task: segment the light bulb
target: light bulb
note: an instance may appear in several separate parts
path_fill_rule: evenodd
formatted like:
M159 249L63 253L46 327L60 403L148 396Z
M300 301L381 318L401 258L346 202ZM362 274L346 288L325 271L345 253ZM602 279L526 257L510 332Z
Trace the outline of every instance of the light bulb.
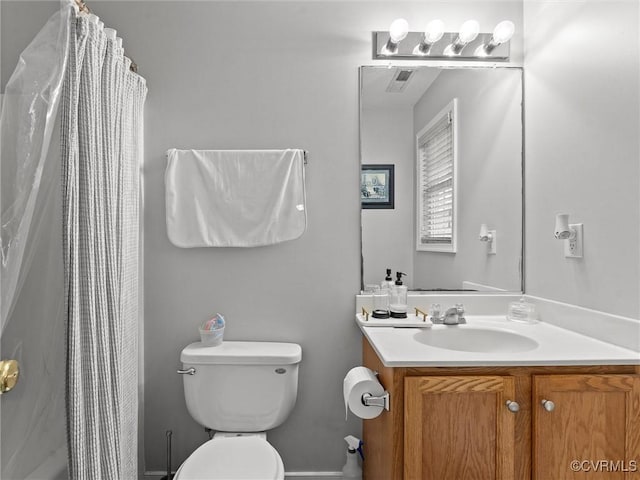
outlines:
M459 34L459 38L461 43L466 44L474 40L478 36L479 30L479 23L475 20L469 20L464 22L460 29Z
M425 43L432 44L436 43L437 41L441 39L444 33L444 24L442 20L436 19L429 22L426 28L424 33L425 39Z
M397 44L406 37L409 31L409 25L407 21L403 18L399 18L394 20L390 26L389 31L390 37L392 42Z
M510 40L514 34L515 28L514 23L508 20L506 20L499 23L495 28L492 35L492 41L497 44L501 44L506 42Z

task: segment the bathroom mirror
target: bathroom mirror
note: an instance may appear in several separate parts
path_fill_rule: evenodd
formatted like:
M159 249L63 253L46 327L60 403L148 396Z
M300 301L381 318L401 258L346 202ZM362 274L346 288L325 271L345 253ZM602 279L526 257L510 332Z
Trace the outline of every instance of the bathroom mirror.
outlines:
M384 196L386 190L393 186L394 202L390 207L361 209L362 235L362 288L382 282L387 268L406 273L405 283L411 291L456 291L507 292L522 291L523 225L523 174L522 69L510 67L392 67L365 66L360 68L360 112L361 198L363 205L372 197ZM383 185L388 177L372 176L372 165L393 166L393 185Z

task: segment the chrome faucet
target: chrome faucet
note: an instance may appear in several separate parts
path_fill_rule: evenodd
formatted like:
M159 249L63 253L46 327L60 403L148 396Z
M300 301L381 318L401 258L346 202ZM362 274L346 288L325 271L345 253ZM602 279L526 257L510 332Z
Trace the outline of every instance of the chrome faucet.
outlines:
M461 303L454 306L447 309L444 314L440 314L440 304L433 304L430 310L430 314L432 323L436 324L453 325L466 324L466 320L464 316L464 307Z

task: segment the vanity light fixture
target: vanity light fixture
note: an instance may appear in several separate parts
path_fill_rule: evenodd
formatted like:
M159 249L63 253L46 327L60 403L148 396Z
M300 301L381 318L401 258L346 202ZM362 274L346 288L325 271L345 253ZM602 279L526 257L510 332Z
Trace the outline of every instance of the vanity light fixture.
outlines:
M462 25L455 41L447 46L444 51L444 55L449 56L454 56L459 55L465 46L476 39L479 33L479 23L475 20L468 20L462 24Z
M424 35L420 43L416 45L413 51L414 55L424 56L429 55L432 46L442 38L444 34L444 24L442 20L436 19L428 23L425 29Z
M507 42L511 39L515 31L515 25L508 19L497 24L489 42L478 47L475 52L475 55L479 57L487 57L497 46Z
M404 18L398 18L393 21L389 29L389 38L381 52L382 55L395 55L398 51L398 46L401 41L406 38L409 31L409 24Z
M509 61L510 41L515 29L513 22L506 20L499 23L491 33L481 33L479 23L475 20L467 20L461 27L459 32L446 32L443 20L433 20L428 23L424 31L417 32L409 31L409 24L405 19L399 18L393 21L388 30L372 32L372 58L376 60L388 60L392 57L398 60L416 60L427 61L434 60L457 61Z
M479 240L483 242L487 242L488 246L488 254L496 254L496 246L497 248L496 241L497 239L496 230L489 230L486 224L481 224L479 235Z
M583 224L569 224L569 215L564 213L556 215L555 229L554 234L555 238L561 240L565 240L564 251L565 257L578 258L582 258L583 254Z

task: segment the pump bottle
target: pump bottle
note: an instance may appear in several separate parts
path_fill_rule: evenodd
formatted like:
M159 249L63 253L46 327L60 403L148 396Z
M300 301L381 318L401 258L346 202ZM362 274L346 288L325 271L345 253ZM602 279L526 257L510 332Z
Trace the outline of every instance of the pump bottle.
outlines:
M402 278L406 274L402 272L397 272L396 275L397 279L390 292L390 316L393 318L407 318L407 287L403 285Z
M392 269L387 268L386 271L386 275L385 279L381 282L381 290L386 290L390 292L391 288L394 286L394 282L391 276L392 270Z

